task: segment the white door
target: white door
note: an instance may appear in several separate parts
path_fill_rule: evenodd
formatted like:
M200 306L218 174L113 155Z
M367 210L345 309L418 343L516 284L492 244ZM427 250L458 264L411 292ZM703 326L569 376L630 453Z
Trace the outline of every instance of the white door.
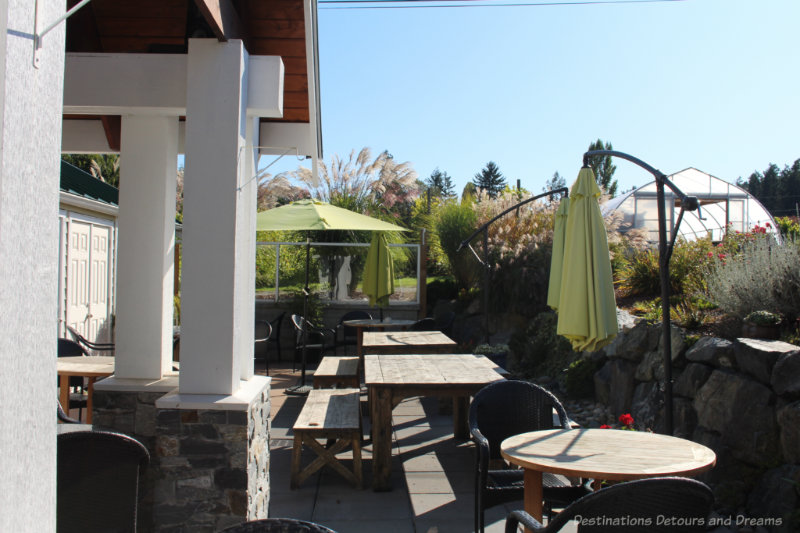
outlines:
M111 227L72 218L69 222L69 237L67 253L66 323L92 342L110 342L111 336L109 316L110 311L109 298L109 286L113 231Z

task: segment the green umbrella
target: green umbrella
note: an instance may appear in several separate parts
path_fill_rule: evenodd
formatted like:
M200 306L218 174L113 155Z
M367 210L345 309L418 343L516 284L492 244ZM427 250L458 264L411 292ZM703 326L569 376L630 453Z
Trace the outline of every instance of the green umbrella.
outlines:
M583 167L572 187L565 234L561 289L558 304L558 320L557 333L566 337L576 351L596 351L612 341L618 331L615 299L606 231L598 203L601 192L589 167Z
M323 202L309 199L297 201L258 213L257 218L257 231L297 231L330 230L394 231L407 231L405 228Z
M300 231L333 230L382 231L407 231L405 228L323 202L309 199L297 201L265 211L257 213L256 231ZM307 314L308 295L310 295L309 282L310 254L310 238L306 240L306 256L303 319ZM304 326L303 333L303 346L301 364L301 385L290 392L307 392L305 384L307 330Z
M555 216L550 275L549 282L547 304L554 310L558 311L561 286L566 228L566 224L569 208L569 198L563 198L560 203Z
M385 235L381 232L377 232L373 234L367 258L363 281L363 290L369 299L370 306L378 306L382 315L383 307L388 306L390 296L394 291L394 278L393 263Z

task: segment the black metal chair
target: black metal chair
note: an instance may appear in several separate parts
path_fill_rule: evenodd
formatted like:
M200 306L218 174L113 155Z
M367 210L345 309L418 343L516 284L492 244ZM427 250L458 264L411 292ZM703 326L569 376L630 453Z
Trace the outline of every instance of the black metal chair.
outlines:
M269 322L256 320L254 326L254 362L257 362L258 360L263 358L266 368L266 375L269 375L269 354L267 350L267 344L272 334L272 327Z
M295 355L293 365L293 372L300 359L304 344L303 333L303 328L307 327L308 337L306 346L306 351L312 350L318 353L320 359L326 350L335 350L335 330L316 326L301 316L294 313L291 318L295 333ZM329 335L330 341L325 342Z
M76 330L70 326L65 326L69 333L73 336L74 340L83 346L88 350L97 351L104 351L113 352L115 349L115 343L95 343L90 341L84 337Z
M452 328L456 317L456 313L452 311L448 311L436 317L435 320L437 325L437 329L442 332L449 336L452 336Z
M426 317L419 320L410 326L408 330L415 331L439 331L438 326L434 318L430 317Z
M343 355L347 355L347 346L357 346L357 329L351 326L347 326L342 323L348 320L372 320L371 314L365 311L358 310L356 311L350 311L344 314L340 319L336 327L335 338L336 349L343 346Z
M81 418L83 409L87 407L87 398L84 393L84 378L77 376L73 376L69 378L69 387L71 390L68 395L70 404L66 406L66 410L77 407L79 419ZM57 357L65 357L86 356L89 354L84 347L77 342L69 339L59 338L57 341ZM60 378L57 382L57 386L60 386Z
M287 312L282 312L269 322L272 329L272 335L268 339L268 343L275 344L279 362L282 361L281 338L282 322Z
M57 530L61 533L97 531L136 532L139 477L149 462L149 452L140 442L126 435L111 432L95 431L77 431L57 435Z
M485 508L524 498L523 470L516 469L496 468L496 464L503 462L500 452L500 445L505 438L525 432L557 428L570 429L569 419L563 406L553 394L540 386L524 381L507 380L494 383L482 388L474 397L469 409L469 422L471 437L476 446L475 509L475 531L483 533ZM546 508L550 510L554 506L565 506L578 498L591 492L589 481L578 484L574 484L564 476L543 473L543 495ZM558 419L554 420L554 409Z
M74 419L68 416L66 412L62 408L60 401L57 400L57 420L60 422L70 424L81 424L80 420Z
M708 518L714 501L711 489L700 481L679 477L666 477L637 480L621 483L607 487L578 499L550 520L546 527L523 511L514 511L507 517L505 533L516 533L520 523L529 530L551 533L559 531L572 519L578 520L577 532L601 531L605 533L636 533L640 532L699 533L707 531Z
M219 533L337 533L334 531L321 525L306 521L284 518L267 518L243 523L239 525L230 527L223 530Z

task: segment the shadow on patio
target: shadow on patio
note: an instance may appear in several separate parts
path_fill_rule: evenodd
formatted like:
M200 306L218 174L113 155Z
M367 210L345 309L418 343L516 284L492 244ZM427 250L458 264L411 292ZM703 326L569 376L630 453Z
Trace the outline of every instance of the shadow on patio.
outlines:
M392 492L372 492L372 446L368 440L362 450L365 489L359 491L327 466L307 480L296 491L289 488L293 436L291 428L303 405L306 397L285 395L283 389L296 383L300 372L292 372L290 364L271 364L270 373L272 379L271 405L272 415L270 441L270 516L309 520L326 526L340 533L466 533L473 530L473 516L474 450L471 441L454 441L452 437L452 415L439 413L437 398L412 398L404 401L393 410L393 429ZM504 530L505 517L510 510L523 508L521 501L486 510L486 533L498 533ZM316 456L303 447L303 465L307 464ZM348 468L352 465L350 449L340 454ZM364 434L369 435L370 417L364 417ZM362 398L362 412L366 412L365 394Z

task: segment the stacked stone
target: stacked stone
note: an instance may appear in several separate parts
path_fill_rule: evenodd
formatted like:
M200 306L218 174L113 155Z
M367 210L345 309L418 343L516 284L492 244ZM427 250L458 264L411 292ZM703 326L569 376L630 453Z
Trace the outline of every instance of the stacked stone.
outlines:
M717 455L717 466L699 478L711 485L715 493L717 510L724 516L761 518L772 520L766 531L794 531L800 524L800 500L796 487L800 486L800 347L782 342L740 338L732 341L704 336L688 350L682 331L674 325L671 333L672 353L674 434L703 444L713 449ZM661 327L642 321L626 329L602 353L590 355L605 362L595 376L596 401L609 407L614 418L629 411L640 426L664 432L664 369L661 351ZM758 526L736 526L734 522L729 531L759 531Z

